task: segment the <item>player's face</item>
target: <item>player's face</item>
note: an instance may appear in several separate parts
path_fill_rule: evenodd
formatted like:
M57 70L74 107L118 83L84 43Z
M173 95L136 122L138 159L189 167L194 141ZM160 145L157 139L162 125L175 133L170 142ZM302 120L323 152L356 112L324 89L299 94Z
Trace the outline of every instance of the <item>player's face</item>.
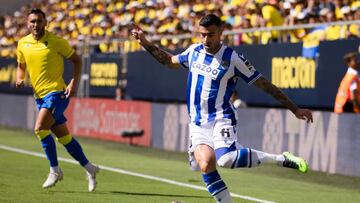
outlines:
M30 30L32 34L35 38L35 39L39 39L43 36L45 32L46 20L41 14L33 14L35 13L28 15L28 27Z
M204 46L206 51L209 53L214 54L218 51L221 46L221 39L222 31L221 27L219 27L215 25L212 25L207 27L199 26L199 32L201 37L201 41Z

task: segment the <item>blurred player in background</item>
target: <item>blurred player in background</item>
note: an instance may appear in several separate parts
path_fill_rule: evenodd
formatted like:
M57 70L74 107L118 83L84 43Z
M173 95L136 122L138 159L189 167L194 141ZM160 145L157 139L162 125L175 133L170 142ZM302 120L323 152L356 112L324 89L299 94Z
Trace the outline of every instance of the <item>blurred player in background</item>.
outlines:
M43 185L43 188L48 188L53 186L63 178L63 174L58 164L56 148L54 140L51 134L52 131L56 136L58 141L63 144L72 157L77 160L86 171L88 180L88 190L93 191L96 186L96 174L100 168L88 161L79 143L70 134L66 124L66 119L63 114L69 102L70 97L74 95L77 88L82 66L81 59L67 41L45 30L46 23L46 18L44 12L39 9L34 8L29 12L27 25L31 33L19 40L17 50L17 59L18 63L16 88L20 88L24 86L24 79L26 69L29 74L39 112L34 129L35 133L41 141L42 146L50 163L50 172L46 180ZM68 58L74 65L74 73L71 82L66 86L62 77L64 69L64 58Z
M334 110L335 113L351 112L360 113L360 80L358 72L359 66L359 62L357 59L357 54L354 52L348 53L344 56L344 61L348 68L346 73L341 82L336 96Z
M216 169L216 163L222 167L231 168L252 167L267 163L277 164L281 166L297 169L302 172L308 171L308 166L305 160L295 156L288 152L281 154L271 154L249 148L242 147L238 144L237 139L236 127L237 123L237 114L230 100L231 95L234 90L238 77L244 80L249 84L254 84L261 89L271 95L294 113L297 118L306 120L312 122L312 113L307 109L301 109L296 105L278 88L265 79L250 63L243 55L222 44L221 39L223 29L221 20L213 14L205 15L200 21L199 27L202 43L192 45L182 53L178 55L172 55L162 50L146 39L145 35L141 28L136 25L131 26L132 36L156 59L162 64L172 68L178 68L180 64L189 69L187 85L187 103L191 121L189 125L191 145L190 146L190 153L193 153L202 173L204 182L206 183L209 193L214 197L217 202L231 202L231 197L226 185L220 176Z

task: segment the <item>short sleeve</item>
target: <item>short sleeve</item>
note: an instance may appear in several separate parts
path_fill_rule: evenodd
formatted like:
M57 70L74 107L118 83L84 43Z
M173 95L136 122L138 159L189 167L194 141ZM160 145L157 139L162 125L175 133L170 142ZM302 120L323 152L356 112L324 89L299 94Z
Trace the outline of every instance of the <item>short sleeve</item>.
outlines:
M60 54L66 58L68 58L72 56L75 51L70 45L68 41L64 39L59 37L60 38L57 38L56 46L57 44L56 48L59 54Z
M25 59L22 51L21 48L22 43L19 41L17 47L17 61L20 65L21 64L25 63Z
M198 46L198 44L193 44L184 51L181 53L177 55L179 63L185 67L187 68L188 66L188 64L190 60L189 57L190 59L190 54L193 49L194 51L194 47Z
M253 66L248 60L246 57L241 54L237 54L236 52L233 52L232 59L232 63L233 61L235 71L235 75L241 78L247 83L250 85L251 84L258 79L261 75Z

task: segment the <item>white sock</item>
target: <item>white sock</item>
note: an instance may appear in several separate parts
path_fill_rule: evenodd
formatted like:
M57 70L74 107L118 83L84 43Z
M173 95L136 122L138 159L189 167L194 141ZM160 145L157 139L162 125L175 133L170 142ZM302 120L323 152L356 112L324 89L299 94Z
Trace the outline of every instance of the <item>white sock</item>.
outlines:
M258 159L261 162L258 164L263 163L267 163L283 165L281 164L284 162L285 158L282 154L272 154L264 152L251 149L253 157L255 155Z
M59 166L54 166L56 167L50 167L50 173L59 173L60 171Z
M214 196L214 198L217 202L218 203L231 203L232 201L230 193L228 189L226 189L222 191Z
M93 171L93 167L94 167L92 163L90 162L88 162L84 167L87 172L90 173Z

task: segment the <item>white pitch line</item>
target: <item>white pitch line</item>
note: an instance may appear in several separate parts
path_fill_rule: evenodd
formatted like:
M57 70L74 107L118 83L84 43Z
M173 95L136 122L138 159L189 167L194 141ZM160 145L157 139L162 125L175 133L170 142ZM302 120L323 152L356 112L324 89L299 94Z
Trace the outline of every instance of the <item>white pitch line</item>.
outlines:
M207 191L207 188L195 185L180 182L164 178L148 175L134 172L128 171L122 169L110 167L108 166L100 165L98 166L102 169L100 170L105 170L122 174L153 180L184 187L192 188L198 190L202 190ZM47 158L44 154L21 149L3 145L0 144L0 149L15 152L22 154L30 155L43 158ZM230 193L232 197L235 197L243 199L261 203L275 203L275 202L256 198L248 196L241 195L233 193ZM74 164L78 164L78 162L74 160L61 157L59 157L58 160L65 162Z

